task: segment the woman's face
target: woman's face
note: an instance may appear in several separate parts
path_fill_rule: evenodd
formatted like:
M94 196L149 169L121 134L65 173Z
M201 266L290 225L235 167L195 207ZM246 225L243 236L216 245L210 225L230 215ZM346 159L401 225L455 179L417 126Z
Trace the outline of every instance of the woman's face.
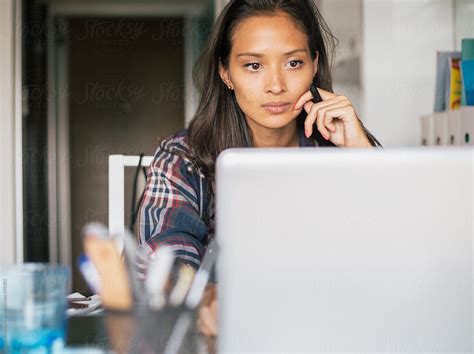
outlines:
M296 119L301 110L295 111L293 108L299 97L308 90L317 71L317 59L313 62L311 57L306 34L300 30L289 16L283 13L270 16L257 16L246 19L236 27L232 40L232 47L227 68L220 66L220 74L225 84L235 91L237 102L244 113L251 129L280 129L286 127Z

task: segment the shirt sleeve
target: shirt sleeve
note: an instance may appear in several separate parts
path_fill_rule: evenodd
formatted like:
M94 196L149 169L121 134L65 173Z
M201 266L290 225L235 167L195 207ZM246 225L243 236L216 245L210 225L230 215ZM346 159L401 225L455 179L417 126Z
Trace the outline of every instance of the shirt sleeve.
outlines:
M144 195L139 213L139 220L140 240L147 253L152 254L156 252L158 248L164 245L170 246L179 260L197 269L200 263L204 250L203 242L206 236L207 228L203 220L200 200L202 200L202 190L198 174L188 166L181 156L166 151L161 147L157 152L147 174L147 182Z

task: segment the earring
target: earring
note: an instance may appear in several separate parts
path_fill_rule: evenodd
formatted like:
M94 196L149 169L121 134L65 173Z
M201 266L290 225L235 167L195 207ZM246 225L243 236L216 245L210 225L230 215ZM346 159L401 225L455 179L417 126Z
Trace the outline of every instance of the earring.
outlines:
M226 85L229 90L232 90L231 85L230 85L224 81L223 81L225 85Z

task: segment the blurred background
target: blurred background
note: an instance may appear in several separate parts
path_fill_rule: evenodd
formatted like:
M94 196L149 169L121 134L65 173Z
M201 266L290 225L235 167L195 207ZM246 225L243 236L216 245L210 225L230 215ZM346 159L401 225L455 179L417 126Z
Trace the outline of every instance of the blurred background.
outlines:
M192 80L192 68L219 13L226 4L226 0L80 0L0 0L0 164L0 218L2 243L1 262L42 261L57 262L74 266L81 251L80 227L91 221L108 222L108 156L112 154L137 155L153 155L160 139L186 126L196 110L197 96ZM360 118L385 147L420 146L420 116L433 111L435 93L436 51L460 50L462 38L474 38L474 0L314 0L339 41L333 71L335 92L349 97L355 105ZM74 289L81 291L85 286L75 270ZM126 186L131 185L134 170L125 173ZM130 194L127 190L125 206L131 205Z

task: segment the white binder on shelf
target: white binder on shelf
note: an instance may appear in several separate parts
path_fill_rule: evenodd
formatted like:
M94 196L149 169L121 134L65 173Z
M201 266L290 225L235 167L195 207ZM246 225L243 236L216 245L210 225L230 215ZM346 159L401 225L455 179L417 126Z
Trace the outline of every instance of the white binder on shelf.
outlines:
M431 114L423 116L420 118L421 126L421 140L420 142L422 146L429 146L433 145L433 139L434 135L433 128L434 127L433 120L433 116L434 115Z
M447 145L448 135L448 125L447 112L437 112L433 114L433 121L434 126L433 130L434 134L433 141L433 145L442 146Z
M457 110L451 110L447 112L447 145L454 146L458 146L462 145L461 128L461 112L458 108Z
M461 145L466 146L474 146L474 106L462 106L460 111L461 135Z

